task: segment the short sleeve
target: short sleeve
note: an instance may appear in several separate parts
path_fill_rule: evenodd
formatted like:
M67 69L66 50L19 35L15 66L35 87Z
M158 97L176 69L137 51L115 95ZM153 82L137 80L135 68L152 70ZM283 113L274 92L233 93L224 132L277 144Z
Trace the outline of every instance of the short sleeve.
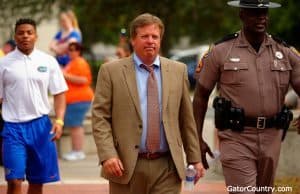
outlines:
M88 80L88 84L92 83L91 82L91 73L89 64L84 60L75 60L70 62L66 69L66 72L71 74L73 75L86 77Z
M58 31L54 37L55 40L59 41L61 39L62 33L60 30L59 33Z
M216 61L215 58L216 53L215 49L213 49L208 53L201 59L202 61L202 66L199 75L199 79L198 81L200 85L209 90L212 90L219 79L220 74L219 65Z
M81 43L82 40L80 32L79 32L75 30L71 32L69 36L69 39L74 39L78 42Z
M62 70L60 69L59 65L55 59L52 56L49 61L51 62L50 65L51 65L50 69L50 71L49 90L52 95L59 94L59 93L67 91L68 89L66 82L63 76Z
M292 68L291 80L291 84L293 88L299 96L300 94L300 57L299 53L295 53L297 52L290 49L289 52L289 63L291 64Z

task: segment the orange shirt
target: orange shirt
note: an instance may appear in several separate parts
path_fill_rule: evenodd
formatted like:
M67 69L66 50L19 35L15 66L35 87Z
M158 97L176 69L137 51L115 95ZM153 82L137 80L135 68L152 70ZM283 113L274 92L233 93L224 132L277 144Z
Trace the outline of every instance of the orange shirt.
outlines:
M66 102L67 104L81 102L92 101L94 94L92 89L90 86L92 79L90 67L86 60L85 59L81 57L77 57L69 62L69 63L64 70L67 73L73 75L85 77L88 79L88 82L84 84L80 84L71 82L67 80L66 81L69 88L69 89L66 93Z

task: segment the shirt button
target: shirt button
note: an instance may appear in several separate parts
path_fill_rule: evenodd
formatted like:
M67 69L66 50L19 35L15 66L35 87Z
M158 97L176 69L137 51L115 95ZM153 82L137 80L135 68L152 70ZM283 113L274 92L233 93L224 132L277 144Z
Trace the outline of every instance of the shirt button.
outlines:
M139 128L142 128L142 124L139 124Z
M135 145L135 149L139 149L139 145Z

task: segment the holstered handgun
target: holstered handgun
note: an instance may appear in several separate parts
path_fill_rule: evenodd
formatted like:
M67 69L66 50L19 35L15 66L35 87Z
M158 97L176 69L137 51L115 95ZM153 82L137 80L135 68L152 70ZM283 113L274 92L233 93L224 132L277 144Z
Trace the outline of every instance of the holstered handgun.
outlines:
M285 106L284 106L281 111L277 114L276 119L276 125L278 129L282 129L283 131L282 137L282 141L284 141L285 137L291 121L293 120L293 113Z
M244 110L241 108L232 107L231 101L228 100L222 97L216 97L213 102L213 106L215 110L215 124L217 129L221 130L230 129L233 131L238 132L242 132L244 129L244 118L245 120Z
M231 102L222 97L216 97L213 102L213 107L215 110L215 124L216 128L220 130L224 130L229 128L229 114L231 106Z

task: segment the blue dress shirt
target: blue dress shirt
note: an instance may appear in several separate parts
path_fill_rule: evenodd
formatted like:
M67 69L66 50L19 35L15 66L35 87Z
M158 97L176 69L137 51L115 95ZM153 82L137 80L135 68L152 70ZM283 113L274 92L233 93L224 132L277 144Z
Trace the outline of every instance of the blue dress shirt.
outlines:
M137 86L141 111L143 123L143 128L140 147L140 153L148 152L147 151L146 145L147 131L147 82L149 74L150 73L139 65L143 64L143 63L135 53L133 54L133 58L135 65ZM160 116L160 148L159 152L165 152L169 150L169 148L166 139L163 125L162 120L162 87L161 70L161 66L159 58L159 56L157 56L154 61L154 73L157 81L158 87L159 98Z

